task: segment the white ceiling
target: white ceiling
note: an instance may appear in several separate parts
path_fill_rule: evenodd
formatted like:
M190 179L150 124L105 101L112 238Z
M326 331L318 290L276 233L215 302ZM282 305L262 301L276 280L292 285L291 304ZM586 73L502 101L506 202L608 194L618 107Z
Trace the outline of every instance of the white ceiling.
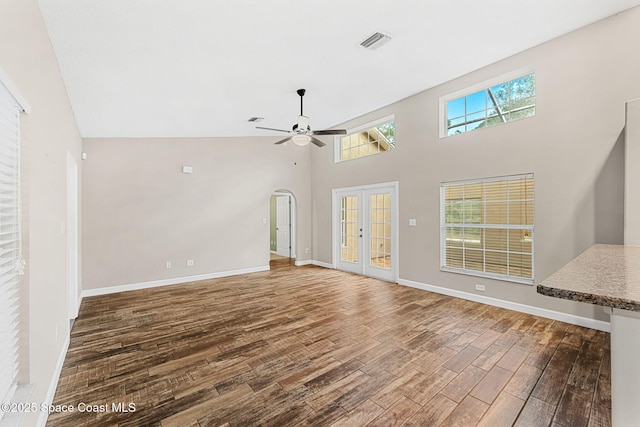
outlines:
M274 135L266 131L258 131L247 121L250 116L265 116L262 126L288 129L296 122L299 111L297 88L306 88L305 114L311 117L312 129L321 129L335 125L447 81L588 24L639 4L638 0L315 0L39 0L82 137L181 137ZM390 33L394 39L376 51L365 50L358 44L375 31Z

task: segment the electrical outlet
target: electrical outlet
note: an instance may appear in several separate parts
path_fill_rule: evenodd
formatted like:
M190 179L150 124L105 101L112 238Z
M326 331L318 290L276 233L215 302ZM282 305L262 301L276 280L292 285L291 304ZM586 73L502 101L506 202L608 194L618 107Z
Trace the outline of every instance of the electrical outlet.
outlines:
M310 250L309 248L305 248L305 253L308 254Z
M475 286L475 290L478 291L484 292L485 290L485 286L480 284L476 284Z
M186 265L189 267L194 266L194 260L190 259L186 261Z
M168 269L172 268L172 263L171 261L167 261L166 264L166 268Z

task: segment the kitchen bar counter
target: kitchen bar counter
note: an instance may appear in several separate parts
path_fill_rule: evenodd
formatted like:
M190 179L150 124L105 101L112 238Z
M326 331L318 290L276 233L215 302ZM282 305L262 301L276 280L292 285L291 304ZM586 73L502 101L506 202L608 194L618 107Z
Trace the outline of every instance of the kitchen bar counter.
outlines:
M584 302L607 307L640 312L640 246L606 245L598 244L593 246L546 279L541 283L537 285L537 292L547 296Z
M553 297L589 303L602 306L610 313L611 333L611 385L612 423L613 427L639 426L640 420L640 258L640 246L606 245L597 244L593 246L539 284L536 289L538 293Z

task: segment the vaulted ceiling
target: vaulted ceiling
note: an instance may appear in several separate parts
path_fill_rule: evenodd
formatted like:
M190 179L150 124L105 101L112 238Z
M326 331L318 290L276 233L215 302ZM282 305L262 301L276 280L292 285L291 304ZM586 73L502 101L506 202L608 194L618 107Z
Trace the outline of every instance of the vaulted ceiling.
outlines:
M296 120L300 105L295 89L306 88L305 112L315 130L335 125L470 72L588 24L640 4L640 0L349 0L232 0L39 0L81 134L85 137L177 137L274 135L257 129L246 120L253 116L265 117L262 126L289 129ZM392 41L374 51L363 48L358 44L376 31L392 35Z

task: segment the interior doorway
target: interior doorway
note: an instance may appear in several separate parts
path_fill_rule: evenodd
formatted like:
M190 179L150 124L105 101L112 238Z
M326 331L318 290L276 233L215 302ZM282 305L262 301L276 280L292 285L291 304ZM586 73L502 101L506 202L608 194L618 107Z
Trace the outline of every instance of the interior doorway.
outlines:
M271 260L278 259L296 259L296 214L295 196L289 190L277 190L271 195L270 202L270 255Z

